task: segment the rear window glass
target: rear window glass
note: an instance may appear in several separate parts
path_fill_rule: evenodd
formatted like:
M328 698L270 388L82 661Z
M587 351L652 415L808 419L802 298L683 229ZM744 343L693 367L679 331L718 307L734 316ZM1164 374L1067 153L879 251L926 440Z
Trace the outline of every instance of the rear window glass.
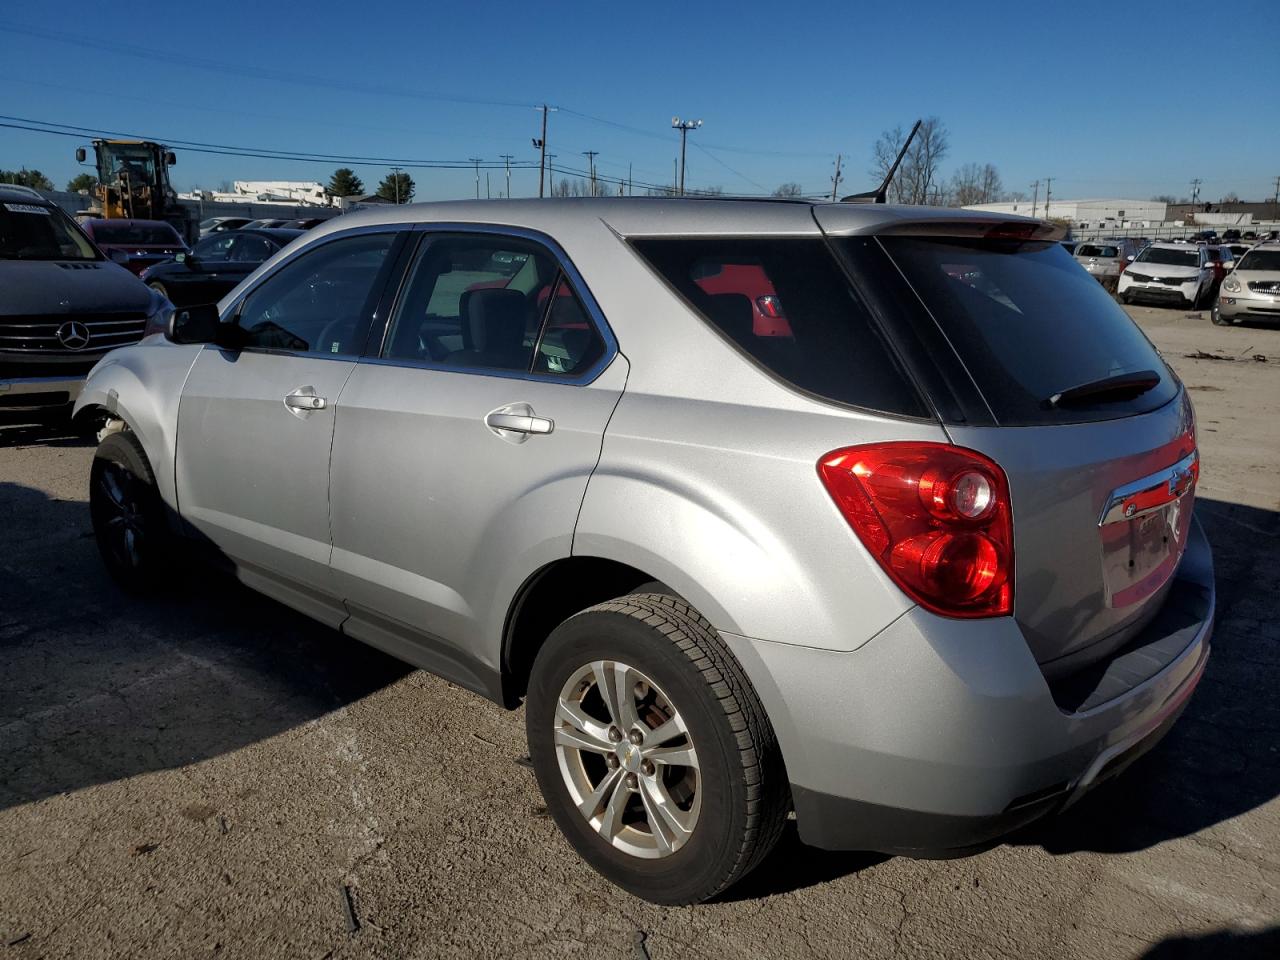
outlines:
M928 412L875 329L873 321L822 239L751 239L706 237L638 239L632 245L697 312L764 368L797 388L833 401L910 417L925 417Z
M1112 246L1101 246L1085 244L1080 246L1076 252L1076 256L1087 257L1116 258L1120 255L1118 247Z
M1112 418L1156 409L1177 395L1176 382L1151 344L1107 292L1056 244L951 238L885 237L882 242L969 370L999 423L1010 425ZM1158 385L1137 397L1072 405L1070 410L1052 405L1050 398L1072 388L1139 371L1153 371L1161 377Z
M99 223L93 225L93 236L99 243L116 244L164 245L177 245L181 240L170 225L162 223L149 224Z

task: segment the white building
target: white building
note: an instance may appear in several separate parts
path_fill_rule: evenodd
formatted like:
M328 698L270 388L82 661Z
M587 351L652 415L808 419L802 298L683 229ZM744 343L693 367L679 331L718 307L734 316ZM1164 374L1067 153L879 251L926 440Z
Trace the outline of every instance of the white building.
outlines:
M1042 195L1036 201L1028 200L971 205L964 208L970 210L1069 220L1077 228L1100 228L1132 226L1148 226L1165 220L1167 204L1157 201L1125 199L1095 199L1071 200L1051 198L1047 211L1045 200Z
M234 181L233 191L197 191L187 194L180 194L179 199L224 203L254 203L281 204L291 206L333 206L333 198L329 197L324 186L318 182L276 181Z

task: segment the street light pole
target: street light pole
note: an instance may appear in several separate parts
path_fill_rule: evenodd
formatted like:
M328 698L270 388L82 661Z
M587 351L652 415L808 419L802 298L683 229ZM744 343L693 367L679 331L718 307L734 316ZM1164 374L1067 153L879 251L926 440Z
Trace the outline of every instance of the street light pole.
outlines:
M400 205L400 167L392 167L395 199L395 204Z
M678 186L678 196L684 196L684 186L686 159L686 140L688 131L699 128L704 122L700 119L683 121L677 116L672 118L672 127L679 130L681 134L681 147Z

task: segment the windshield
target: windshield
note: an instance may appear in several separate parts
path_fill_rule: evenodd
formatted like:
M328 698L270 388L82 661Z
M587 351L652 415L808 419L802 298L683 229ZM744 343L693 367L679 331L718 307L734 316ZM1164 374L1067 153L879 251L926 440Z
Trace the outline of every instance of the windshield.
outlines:
M94 238L100 243L134 245L177 245L181 242L176 232L170 225L163 223L130 223L121 221L94 224L92 228Z
M1178 386L1151 344L1109 294L1056 243L976 239L890 236L881 241L946 337L980 390L999 424L1024 425L1094 418L1109 418L1154 410L1174 397ZM1054 407L1049 398L1080 386L1139 371L1156 371L1160 382L1152 389L1125 401L1074 405L1070 414Z
M124 149L112 146L104 160L108 182L116 179L123 173L130 179L139 183L150 183L154 181L154 168L153 159L149 151L144 148Z
M1280 249L1271 249L1267 250L1253 250L1245 253L1235 268L1239 271L1263 271L1280 272Z
M1117 247L1113 246L1101 246L1085 244L1079 247L1076 252L1076 256L1085 257L1115 258L1119 257L1119 251Z
M70 219L57 208L42 204L5 202L0 204L0 259L23 260L96 260L100 257L93 245Z
M1137 257L1135 262L1196 267L1199 266L1199 252L1196 248L1181 249L1152 247L1147 247Z

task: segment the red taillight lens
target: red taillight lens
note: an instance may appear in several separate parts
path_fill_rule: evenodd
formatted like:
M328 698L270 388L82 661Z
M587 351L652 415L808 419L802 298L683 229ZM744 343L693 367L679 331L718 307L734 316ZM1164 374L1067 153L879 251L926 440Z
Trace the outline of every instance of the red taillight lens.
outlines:
M1012 611L1013 547L1011 509L1007 479L998 464L975 452L943 443L897 442L842 448L820 459L818 469L822 482L859 538L898 586L927 609L949 616L970 618L1009 615Z
M770 294L757 297L756 302L757 307L762 315L771 319L780 319L784 317L780 299L775 295Z

